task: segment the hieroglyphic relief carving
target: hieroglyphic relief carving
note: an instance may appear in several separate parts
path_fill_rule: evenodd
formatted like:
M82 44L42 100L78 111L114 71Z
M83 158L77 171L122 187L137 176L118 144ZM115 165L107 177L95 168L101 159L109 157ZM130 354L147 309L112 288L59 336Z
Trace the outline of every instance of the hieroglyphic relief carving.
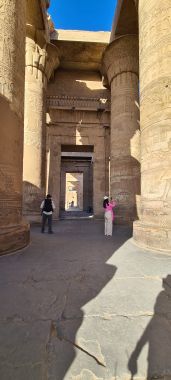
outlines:
M114 78L124 72L126 73L129 72L135 73L138 77L139 68L138 57L137 50L138 52L138 39L135 35L126 36L115 39L112 43L108 45L103 56L103 69L107 74L110 85Z
M27 25L26 52L25 94L25 118L24 141L24 153L23 176L25 185L24 186L24 211L34 212L37 208L37 213L39 209L40 198L44 196L45 186L46 133L46 104L45 99L46 95L47 83L51 76L53 71L59 66L59 53L57 47L47 41L42 33L36 30L34 26ZM28 159L32 164L28 165ZM33 172L32 167L37 169Z
M13 77L14 64L14 60L11 54L13 50L14 46L14 38L11 37L15 35L15 25L13 21L14 20L15 6L15 2L0 0L0 22L1 26L0 31L0 88L1 94L6 96L8 99L12 100ZM9 29L9 24L11 26Z
M21 0L0 0L0 107L1 123L0 156L0 227L0 254L21 248L28 244L29 237L27 224L22 221L22 172L23 150L23 132L24 94L24 83L25 39L25 1Z
M50 108L63 109L74 109L80 110L78 109L102 110L108 111L110 106L110 101L106 98L93 98L64 96L48 96L47 99L47 104Z
M107 75L111 88L111 142L110 165L111 187L110 191L112 196L118 200L119 206L117 212L117 218L121 221L125 220L125 215L127 215L127 220L133 221L136 217L136 195L139 194L140 177L139 158L139 152L140 146L136 143L136 151L132 149L131 143L135 142L135 135L137 135L139 127L137 121L139 118L139 111L134 103L138 100L138 40L137 36L124 36L113 41L107 48L103 57L103 69Z
M43 81L45 81L45 86L46 84L46 80L49 80L52 74L53 70L55 70L59 65L59 52L57 47L50 43L45 43L44 47L42 48L33 40L28 37L26 40L26 70L35 75L35 79L39 79L39 78Z
M23 111L21 112L23 104L23 98L24 84L23 80L24 70L24 53L23 46L25 38L25 25L23 22L25 19L25 4L24 2L20 8L20 0L18 2L7 0L0 0L0 26L1 24L0 33L0 93L12 102L12 106L19 114L21 113L21 118L23 115Z
M141 112L140 116L141 136L141 188L142 192L141 201L141 210L142 210L140 222L136 223L134 227L134 234L136 241L145 246L161 249L171 250L171 242L168 231L171 229L171 219L170 215L171 203L171 155L170 150L171 132L171 113L170 109L171 105L171 36L170 32L171 28L171 4L169 0L158 1L154 0L139 0L139 19L140 41L140 106ZM161 234L165 234L165 239L157 239ZM151 234L149 242L149 230Z

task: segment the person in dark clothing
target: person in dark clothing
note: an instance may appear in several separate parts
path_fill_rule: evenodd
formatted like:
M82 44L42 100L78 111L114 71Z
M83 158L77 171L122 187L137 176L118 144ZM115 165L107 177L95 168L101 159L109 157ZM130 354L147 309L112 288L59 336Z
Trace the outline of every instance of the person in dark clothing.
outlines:
M44 233L45 229L46 221L48 221L48 233L53 233L52 228L52 214L55 208L55 207L54 203L50 194L47 194L46 198L43 200L40 207L42 212L42 227L41 232Z

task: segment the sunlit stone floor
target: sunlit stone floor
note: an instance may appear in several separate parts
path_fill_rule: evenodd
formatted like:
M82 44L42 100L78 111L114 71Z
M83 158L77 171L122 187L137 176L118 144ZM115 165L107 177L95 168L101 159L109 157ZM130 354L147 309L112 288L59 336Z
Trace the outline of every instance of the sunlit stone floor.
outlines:
M148 379L171 379L171 256L143 250L135 246L130 238L132 232L126 227L114 226L114 233L112 238L103 236L103 221L85 220L65 220L57 222L54 226L54 235L41 234L39 225L32 227L31 240L30 246L23 251L10 256L0 257L0 380L81 380Z

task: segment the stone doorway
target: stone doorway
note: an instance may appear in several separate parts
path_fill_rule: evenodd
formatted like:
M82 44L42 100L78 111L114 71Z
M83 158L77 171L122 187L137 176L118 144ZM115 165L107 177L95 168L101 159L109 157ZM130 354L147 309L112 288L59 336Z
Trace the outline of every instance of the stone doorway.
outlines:
M60 201L60 217L67 217L71 216L76 217L89 216L93 214L93 152L75 151L69 152L65 152L61 151L61 168Z
M77 172L79 173L76 172L72 173L66 173L66 178L65 197L65 211L83 211L83 173Z

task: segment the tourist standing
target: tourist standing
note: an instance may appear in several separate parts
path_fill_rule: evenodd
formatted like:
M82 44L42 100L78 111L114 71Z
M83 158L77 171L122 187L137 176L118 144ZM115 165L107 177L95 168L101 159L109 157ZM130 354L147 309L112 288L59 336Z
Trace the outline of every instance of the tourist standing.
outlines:
M50 194L47 194L46 198L42 202L40 207L42 211L42 227L41 232L44 233L45 229L46 221L48 221L48 233L53 233L52 228L52 214L55 208L55 207L54 203Z
M113 225L114 215L113 209L116 205L115 201L111 200L109 203L109 198L106 196L104 196L103 206L104 208L105 214L104 212L105 224L105 235L108 236L112 236L113 229Z

